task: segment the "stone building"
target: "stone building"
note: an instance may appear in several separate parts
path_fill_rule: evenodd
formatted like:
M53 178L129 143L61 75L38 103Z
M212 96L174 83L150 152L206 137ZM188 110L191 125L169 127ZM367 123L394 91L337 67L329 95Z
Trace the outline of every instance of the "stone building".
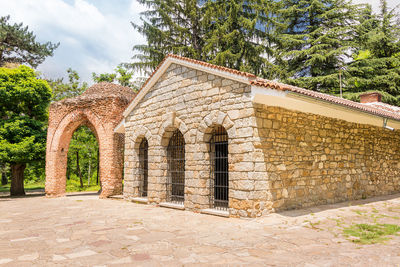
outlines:
M298 208L395 193L400 191L400 138L397 131L400 127L400 109L380 102L380 95L375 93L363 95L359 103L332 96L262 79L251 74L169 54L158 67L123 113L124 118L114 131L125 134L124 167L124 198L158 205L228 216L253 217L280 210Z
M87 90L82 96L52 104L50 111L46 163L46 193L53 197L65 194L65 175L68 146L72 134L79 125L86 124L94 131L100 145L100 177L103 188L102 197L122 193L122 170L124 174L123 194L126 199L169 207L226 216L254 217L281 210L307 207L400 192L400 138L397 131L400 127L400 108L381 103L379 94L373 93L363 95L360 103L259 78L255 75L169 54L146 82L136 96L129 89L109 84L98 84Z

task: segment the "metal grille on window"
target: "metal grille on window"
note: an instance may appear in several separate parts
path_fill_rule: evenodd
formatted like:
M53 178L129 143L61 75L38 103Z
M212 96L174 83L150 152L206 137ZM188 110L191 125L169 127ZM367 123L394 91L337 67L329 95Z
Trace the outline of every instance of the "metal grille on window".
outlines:
M147 197L148 185L148 143L146 139L143 139L140 145L139 149L140 177L141 175L140 180L139 192L141 197Z
M212 135L210 142L210 147L211 151L210 155L211 165L210 197L211 208L226 210L228 209L229 200L228 196L229 188L228 156L228 136L226 131L223 126L219 126L213 130Z
M179 130L175 130L171 138L167 149L167 153L169 169L169 176L167 182L167 201L179 204L183 204L184 200L185 174L185 143L184 138L182 134Z

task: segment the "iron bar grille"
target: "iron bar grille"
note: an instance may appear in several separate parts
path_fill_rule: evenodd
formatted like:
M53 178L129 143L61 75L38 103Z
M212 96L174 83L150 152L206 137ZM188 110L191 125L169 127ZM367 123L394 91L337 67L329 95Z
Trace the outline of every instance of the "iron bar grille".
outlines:
M229 183L228 160L228 136L226 131L223 126L219 126L214 129L210 142L210 149L211 171L210 178L211 176L210 185L210 202L211 208L226 210L228 209L229 201L228 195L229 189Z
M183 204L184 200L185 174L185 143L184 138L182 134L179 130L175 130L170 140L168 145L167 152L169 171L169 176L167 180L167 200L174 203Z
M140 144L139 151L140 174L140 180L139 193L141 197L147 197L148 185L148 143L146 139L144 138L141 142Z

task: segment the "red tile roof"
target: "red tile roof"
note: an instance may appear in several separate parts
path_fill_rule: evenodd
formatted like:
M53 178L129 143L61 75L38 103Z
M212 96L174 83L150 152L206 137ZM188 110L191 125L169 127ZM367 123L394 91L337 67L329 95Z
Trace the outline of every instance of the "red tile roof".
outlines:
M168 54L158 66L143 85L143 89L149 81L168 58L172 58L203 66L208 68L241 76L248 78L249 84L268 88L296 93L331 103L340 105L364 112L396 120L400 120L400 108L386 104L382 105L373 105L373 103L364 104L352 101L331 95L326 94L289 85L281 83L260 78L253 74L236 70L229 68L220 66L205 62L184 57L172 54Z

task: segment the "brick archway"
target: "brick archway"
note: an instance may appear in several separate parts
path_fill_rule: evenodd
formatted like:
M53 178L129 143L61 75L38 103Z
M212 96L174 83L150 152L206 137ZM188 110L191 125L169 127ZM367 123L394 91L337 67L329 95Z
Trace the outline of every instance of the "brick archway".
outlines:
M124 134L114 133L114 129L122 119L122 113L135 95L132 89L109 83L99 83L89 88L80 96L63 100L51 104L49 112L49 124L47 137L46 160L46 183L45 188L47 196L65 196L66 179L67 157L70 141L74 132L79 126L86 125L92 130L96 137L99 144L100 158L99 157L100 171L100 179L102 186L101 198L122 193L123 156L124 142Z

